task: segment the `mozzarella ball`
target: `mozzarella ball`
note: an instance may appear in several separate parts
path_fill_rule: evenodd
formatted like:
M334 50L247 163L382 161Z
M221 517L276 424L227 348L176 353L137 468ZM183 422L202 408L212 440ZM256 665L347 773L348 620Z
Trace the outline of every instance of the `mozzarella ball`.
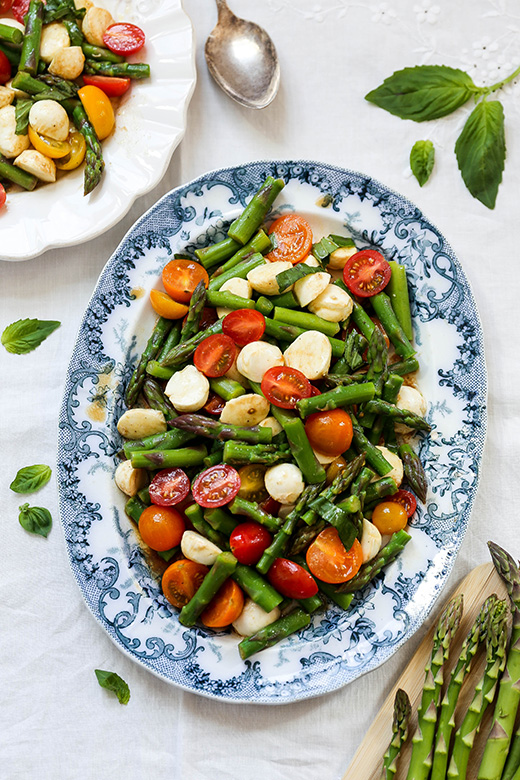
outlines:
M240 373L248 379L257 382L261 382L266 371L270 368L284 365L284 357L278 346L260 341L254 341L244 346L241 351L237 359L237 368Z
M89 0L74 0L74 5L78 10L82 8L88 9L94 6L93 1Z
M221 423L228 423L241 426L250 427L258 424L267 417L270 409L270 404L264 397L256 394L246 394L230 400L225 405L220 416Z
M0 85L0 108L4 107L11 104L14 99L15 95L15 91L6 86Z
M241 350L239 350L236 359L231 367L224 375L226 377L241 384L246 389L250 387L249 382L246 377L241 374L238 370L237 365L237 361Z
M268 613L251 599L247 598L241 615L232 623L233 627L238 634L245 637L251 636L261 629L276 621L280 616L280 609L276 607Z
M26 149L14 160L14 165L35 176L42 181L48 183L56 181L56 166L54 160L33 149Z
M403 385L399 392L396 403L397 408L407 410L421 417L425 417L427 410L427 403L425 398L419 390L411 386ZM403 423L396 423L395 428L396 432L401 433L407 433L413 430Z
M311 254L309 254L305 259L303 262L306 265L312 267L320 267L321 265L319 261Z
M195 531L187 530L183 534L181 540L181 550L184 556L190 560L210 567L214 564L217 557L222 551L219 547Z
M220 290L224 292L226 291L243 298L250 299L252 298L252 287L248 280L239 277L235 277L225 282L220 289ZM222 307L217 307L217 317L223 318L233 310Z
M151 409L135 408L127 411L122 415L118 422L117 427L118 431L124 438L132 440L139 439L153 434L166 432L167 426L164 415L161 411Z
M350 257L358 252L357 247L353 246L351 247L340 247L329 255L329 259L328 268L332 270L344 269L347 261Z
M109 26L114 24L114 20L109 11L92 5L87 11L83 19L82 26L82 32L89 43L97 46L104 47L103 36Z
M147 473L145 469L133 468L130 460L126 460L118 465L114 477L116 485L122 492L131 497L136 495L138 491L146 485L147 481Z
M202 408L206 403L208 399L210 388L209 382L205 375L199 371L195 366L190 364L180 371L174 374L168 382L165 389L165 393L169 398L174 407L180 412L194 412Z
M29 123L36 132L58 141L65 141L69 134L69 119L67 113L61 104L53 100L42 100L34 103L31 107L29 114Z
M332 284L328 284L323 291L308 306L309 310L318 316L330 322L340 322L346 320L351 314L353 307L353 301L346 292L336 285Z
M332 351L330 341L322 332L311 330L297 337L284 352L285 364L302 372L310 381L321 378L327 374L329 370L332 355Z
M65 26L57 21L43 26L40 45L40 57L45 63L50 63L58 51L66 47L70 47L70 40L68 32Z
M268 469L265 474L265 487L272 498L283 504L294 504L304 489L304 483L302 473L298 467L291 463L280 463Z
M269 416L262 420L259 424L260 427L271 427L273 437L280 433L283 429L279 422L278 422L274 416Z
M277 261L273 262L267 262L254 268L246 275L254 290L263 295L274 295L279 294L280 290L276 278L277 274L292 268L292 263L288 261ZM292 285L291 287L287 289L292 289Z
M293 292L301 307L307 306L323 292L329 284L331 278L329 273L322 272L318 272L304 277L300 279L295 283Z
M7 105L0 109L0 153L7 158L15 158L30 146L28 135L17 135L15 132L16 126L15 107L12 105Z
M361 547L363 558L363 563L370 561L380 550L382 542L382 535L373 523L364 518L361 542Z
M83 71L85 61L85 57L80 46L74 46L61 49L54 56L49 66L49 72L53 74L69 80L73 80L79 77Z
M377 447L381 452L384 457L392 467L391 471L383 476L388 477L393 478L398 488L401 484L404 476L404 470L402 461L399 456L391 451L383 445L378 445Z

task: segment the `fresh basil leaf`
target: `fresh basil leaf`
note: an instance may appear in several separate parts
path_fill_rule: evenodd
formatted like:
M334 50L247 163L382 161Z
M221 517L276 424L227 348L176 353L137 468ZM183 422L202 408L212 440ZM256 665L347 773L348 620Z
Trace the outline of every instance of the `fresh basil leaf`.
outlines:
M433 144L430 140L419 140L413 146L410 153L410 164L412 171L421 187L428 181L433 168L435 156L435 152Z
M15 478L9 488L15 492L24 494L34 492L44 486L49 480L52 472L50 467L46 465L40 464L22 468L17 473Z
M15 118L16 122L15 133L17 135L26 135L29 122L29 113L33 103L32 99L27 99L19 98L16 103L15 110Z
M4 330L1 336L1 342L8 352L16 354L25 354L33 350L41 344L61 323L58 321L43 321L36 319L23 319L15 322L7 326Z
M73 1L74 0L48 0L44 6L43 19L44 24L61 19L66 16L78 19L82 19L86 13L86 9L84 7L77 9Z
M463 71L445 66L425 65L396 71L377 88L366 95L365 99L393 114L404 119L410 119L418 122L435 119L451 113L461 106L474 94L480 94L483 90L476 86L469 75Z
M31 507L26 503L19 507L20 512L19 517L19 522L26 531L46 537L50 531L52 526L52 518L49 510L39 507Z
M455 151L459 168L466 186L472 195L490 209L494 208L504 166L506 153L504 126L504 113L502 105L499 101L484 101L477 104L468 118L460 135L455 144Z
M118 699L121 704L127 704L130 698L130 690L128 685L117 673L96 669L95 672L99 685L104 688L113 692L117 695Z

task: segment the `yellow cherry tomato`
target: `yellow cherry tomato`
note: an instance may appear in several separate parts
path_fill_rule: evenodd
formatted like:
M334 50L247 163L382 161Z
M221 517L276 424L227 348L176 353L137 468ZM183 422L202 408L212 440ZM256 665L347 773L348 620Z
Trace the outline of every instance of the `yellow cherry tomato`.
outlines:
M189 307L175 301L165 293L155 289L150 291L150 299L153 309L162 317L166 319L180 319L186 315Z
M269 495L265 487L265 483L264 479L266 468L259 464L251 464L240 468L238 472L241 480L241 486L238 495L242 498L259 503L265 500Z
M379 503L373 510L372 518L372 522L382 535L395 533L396 531L404 529L408 522L408 516L406 511L402 505L398 503L389 501Z
M71 147L69 143L55 140L36 132L29 124L28 131L29 139L33 147L38 151L47 157L57 159L64 157L71 153Z
M83 87L78 91L78 95L84 108L89 120L93 126L99 140L106 138L112 131L115 123L114 112L109 99L105 93L99 88L93 85L88 85Z
M82 134L76 131L72 131L69 135L68 139L71 149L70 154L56 162L56 166L61 170L72 170L78 167L83 161L86 151L86 143Z

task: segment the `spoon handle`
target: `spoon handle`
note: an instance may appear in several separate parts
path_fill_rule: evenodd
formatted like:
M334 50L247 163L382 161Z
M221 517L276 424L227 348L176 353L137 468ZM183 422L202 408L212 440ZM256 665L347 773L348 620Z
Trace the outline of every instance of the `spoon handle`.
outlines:
M233 15L228 6L226 0L216 0L216 3L218 11L218 16L219 22L226 16L231 16Z

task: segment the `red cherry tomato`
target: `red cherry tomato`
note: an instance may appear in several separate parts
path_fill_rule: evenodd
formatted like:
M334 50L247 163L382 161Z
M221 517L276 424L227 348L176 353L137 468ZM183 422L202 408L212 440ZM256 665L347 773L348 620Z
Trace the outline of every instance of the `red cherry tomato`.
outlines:
M312 242L312 230L308 222L302 216L292 213L288 213L276 220L271 226L269 230L270 235L274 234L276 242L276 248L266 255L267 261L289 261L294 264L298 263L305 259L311 250Z
M412 517L416 510L417 506L417 502L415 496L410 492L404 489L399 489L396 493L388 497L387 501L401 504L407 513L408 518Z
M350 448L353 436L353 428L351 419L347 412L339 408L329 411L319 412L309 415L305 421L305 431L312 447L322 454L337 457Z
M220 415L225 405L225 401L217 394L213 392L210 392L207 403L205 404L204 409L207 413L216 416Z
M219 377L224 375L231 368L237 357L237 350L235 345L231 338L223 334L215 334L208 337L201 342L195 351L193 360L195 365L198 370L207 376L212 377Z
M165 506L156 506L153 504L143 511L139 519L139 531L144 542L152 549L158 551L167 551L179 545L185 528L185 520L182 514L175 509Z
M192 493L195 500L199 505L205 508L213 508L222 506L233 500L240 490L241 482L238 472L232 467L225 464L210 467L201 473L196 479L192 487Z
M131 82L130 78L104 76L100 75L90 75L84 74L82 77L85 85L89 85L96 86L102 90L108 97L117 97L122 95L128 91Z
M280 502L277 501L270 496L268 496L264 501L260 502L260 506L264 511L273 516L276 517L281 506Z
M268 578L270 582L280 594L286 597L296 599L304 599L315 595L318 591L318 586L315 580L305 569L295 562L282 558L277 558L271 566L268 573Z
M264 551L271 543L272 537L268 530L257 522L249 521L237 525L230 535L230 545L231 551L240 563L248 565L255 565L260 559Z
M11 77L11 65L7 57L3 51L0 51L0 85L4 85Z
M110 49L114 53L127 55L138 52L145 45L145 35L142 29L135 25L129 23L117 22L108 27L103 36L103 41L106 47Z
M353 578L361 566L363 557L360 542L356 539L350 550L346 550L335 527L329 526L320 533L308 548L306 556L306 561L310 570L316 577L324 582L335 584L343 583Z
M245 309L233 310L223 319L222 326L223 333L232 339L234 343L240 346L244 346L252 342L260 340L265 330L265 319L262 313L255 310Z
M13 0L0 0L0 14L4 14L8 12L11 8Z
M291 409L295 408L297 401L303 398L309 398L312 394L312 389L309 381L302 372L294 368L283 366L276 366L267 370L264 374L261 384L261 389L266 398L274 405L281 408Z
M30 0L14 0L11 7L11 11L16 20L22 24L24 24L24 18L28 11L29 10Z
M343 271L343 278L346 285L352 293L360 297L370 297L381 291L388 283L391 277L391 267L381 253L373 250L363 250L351 256L347 261Z
M1 208L5 205L6 199L6 192L2 184L0 182L0 208Z
M172 506L179 503L185 499L189 492L190 486L189 478L183 470L178 468L161 469L154 477L149 487L150 496L152 503L161 506Z

